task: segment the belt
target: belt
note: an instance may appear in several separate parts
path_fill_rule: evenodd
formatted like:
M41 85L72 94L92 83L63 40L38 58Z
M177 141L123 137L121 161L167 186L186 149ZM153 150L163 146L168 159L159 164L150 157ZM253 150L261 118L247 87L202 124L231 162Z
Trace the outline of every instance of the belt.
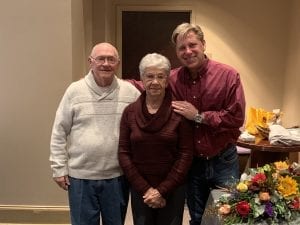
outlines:
M222 155L222 154L228 150L228 148L233 144L229 144L228 146L220 151L215 155L211 156L206 156L202 154L198 155L200 156L195 156L195 158L198 158L200 160L208 161L216 158Z

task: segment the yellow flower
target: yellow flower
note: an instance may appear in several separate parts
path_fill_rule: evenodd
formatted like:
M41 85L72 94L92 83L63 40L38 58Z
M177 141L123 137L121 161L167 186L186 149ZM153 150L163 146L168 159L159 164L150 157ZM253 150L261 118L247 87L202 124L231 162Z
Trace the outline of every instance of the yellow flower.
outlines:
M289 176L284 176L286 177L279 177L279 183L277 189L281 194L285 198L298 193L297 181L293 179L293 178Z
M275 168L280 171L283 170L287 170L289 168L289 164L288 166L287 162L283 161L277 161L279 162L274 162Z
M248 189L248 187L245 183L241 182L236 186L236 189L240 192L246 192Z

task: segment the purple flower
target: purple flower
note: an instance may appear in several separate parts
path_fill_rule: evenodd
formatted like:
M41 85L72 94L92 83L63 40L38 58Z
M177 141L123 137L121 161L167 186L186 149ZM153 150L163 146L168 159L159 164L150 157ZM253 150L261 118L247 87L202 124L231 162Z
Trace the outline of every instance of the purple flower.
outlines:
M265 214L269 217L273 217L274 214L273 209L271 202L267 202L265 205Z

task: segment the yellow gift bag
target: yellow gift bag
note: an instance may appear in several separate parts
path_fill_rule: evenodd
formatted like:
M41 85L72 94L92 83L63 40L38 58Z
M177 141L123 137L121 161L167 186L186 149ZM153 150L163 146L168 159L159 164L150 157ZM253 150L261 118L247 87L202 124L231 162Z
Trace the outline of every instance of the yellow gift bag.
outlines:
M264 139L268 137L269 131L269 124L275 122L276 118L276 114L272 112L265 111L265 110L260 108L256 109L257 108L250 107L248 111L245 128L248 133L256 136L262 139Z

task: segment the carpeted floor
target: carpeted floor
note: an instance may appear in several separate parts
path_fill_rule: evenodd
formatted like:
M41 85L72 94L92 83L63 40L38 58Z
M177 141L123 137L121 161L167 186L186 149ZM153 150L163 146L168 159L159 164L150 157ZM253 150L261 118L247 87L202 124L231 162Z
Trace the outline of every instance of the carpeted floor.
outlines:
M46 223L40 224L36 223L32 224L26 223L3 223L3 219L1 224L1 217L0 219L0 225L71 225L69 224L56 223L54 224L44 224ZM131 208L129 203L128 211L125 223L125 225L133 225L132 217L131 212ZM183 222L182 224L184 225L188 225L189 223L189 219L188 210L189 209L185 208ZM31 221L30 219L29 221Z
M127 216L126 218L125 225L133 225L133 223L131 213L131 209L129 206ZM188 225L189 223L189 217L188 210L186 207L184 211L183 221L182 225Z

